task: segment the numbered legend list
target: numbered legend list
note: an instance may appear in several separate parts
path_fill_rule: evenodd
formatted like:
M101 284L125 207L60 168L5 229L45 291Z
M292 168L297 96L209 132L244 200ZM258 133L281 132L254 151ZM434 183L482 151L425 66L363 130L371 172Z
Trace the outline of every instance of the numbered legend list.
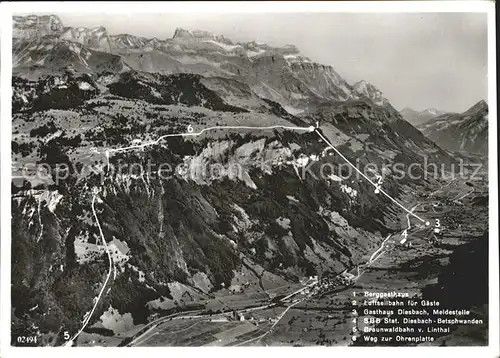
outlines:
M476 325L484 325L483 320L475 317L468 309L452 309L443 307L439 301L432 301L421 299L416 296L410 297L410 293L398 291L386 292L378 292L367 290L353 292L350 300L352 329L351 337L352 345L357 346L371 345L400 346L414 345L429 342L434 342L437 338L449 334L459 326Z

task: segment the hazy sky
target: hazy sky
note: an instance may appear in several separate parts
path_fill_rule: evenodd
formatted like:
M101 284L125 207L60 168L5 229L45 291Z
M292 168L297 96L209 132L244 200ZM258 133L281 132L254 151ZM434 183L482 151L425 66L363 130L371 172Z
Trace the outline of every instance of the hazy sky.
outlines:
M247 41L254 40L278 46L289 44L296 45L304 55L317 62L330 65L350 83L365 79L378 87L398 110L408 106L417 110L433 107L442 110L462 112L481 99L487 100L487 31L486 14L460 13L355 14L351 13L265 14L141 14L137 15L81 14L58 14L65 26L105 26L110 34L127 33L144 37L171 38L176 27L207 30L235 41Z

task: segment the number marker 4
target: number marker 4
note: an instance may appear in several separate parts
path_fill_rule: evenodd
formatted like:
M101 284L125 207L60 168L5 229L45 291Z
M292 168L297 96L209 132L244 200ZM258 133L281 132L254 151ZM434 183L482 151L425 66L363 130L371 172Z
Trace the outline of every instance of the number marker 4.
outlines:
M408 234L407 235L407 230L404 230L401 236L402 236L402 239L400 240L400 244L404 244L407 240Z

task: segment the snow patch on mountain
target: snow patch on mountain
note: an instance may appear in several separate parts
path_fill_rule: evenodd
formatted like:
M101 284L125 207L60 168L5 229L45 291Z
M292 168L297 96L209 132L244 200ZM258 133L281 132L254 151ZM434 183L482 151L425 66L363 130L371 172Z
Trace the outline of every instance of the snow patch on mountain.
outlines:
M211 40L206 41L206 42L214 44L220 47L226 51L232 51L238 48L242 48L242 46L240 45L230 45L219 42L212 40Z

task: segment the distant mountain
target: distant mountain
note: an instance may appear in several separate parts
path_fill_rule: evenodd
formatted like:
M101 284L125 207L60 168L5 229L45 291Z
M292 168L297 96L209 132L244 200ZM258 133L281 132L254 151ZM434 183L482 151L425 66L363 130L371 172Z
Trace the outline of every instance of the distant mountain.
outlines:
M413 125L417 126L425 122L433 118L444 114L448 112L438 110L433 108L426 109L422 111L417 111L410 108L405 108L400 111L401 116L407 121Z
M83 73L92 73L111 72L118 73L131 68L125 64L120 56L87 47L77 42L72 42L61 40L56 41L49 37L44 37L34 41L22 39L13 42L13 70L14 74L36 79L43 75L64 73L68 69Z
M15 16L13 20L13 68L15 74L34 79L44 75L62 73L69 67L82 73L101 73L106 72L119 73L132 69L163 74L188 73L233 79L245 84L259 97L277 102L293 115L313 113L320 105L333 101L357 100L366 97L378 106L390 106L389 102L378 88L363 80L351 86L330 66L316 63L301 54L294 45L275 47L254 41L235 43L221 35L199 30L176 29L172 39L161 40L156 38L148 39L127 34L111 35L101 26L92 29L81 27L66 27L56 15L31 16Z
M487 155L488 151L488 104L483 99L461 114L453 113L444 114L431 119L417 127L426 136L435 142L444 149L455 151L464 151L466 152Z
M13 38L33 38L37 36L41 37L61 33L64 31L64 27L58 16L54 15L30 15L28 16L13 16Z

